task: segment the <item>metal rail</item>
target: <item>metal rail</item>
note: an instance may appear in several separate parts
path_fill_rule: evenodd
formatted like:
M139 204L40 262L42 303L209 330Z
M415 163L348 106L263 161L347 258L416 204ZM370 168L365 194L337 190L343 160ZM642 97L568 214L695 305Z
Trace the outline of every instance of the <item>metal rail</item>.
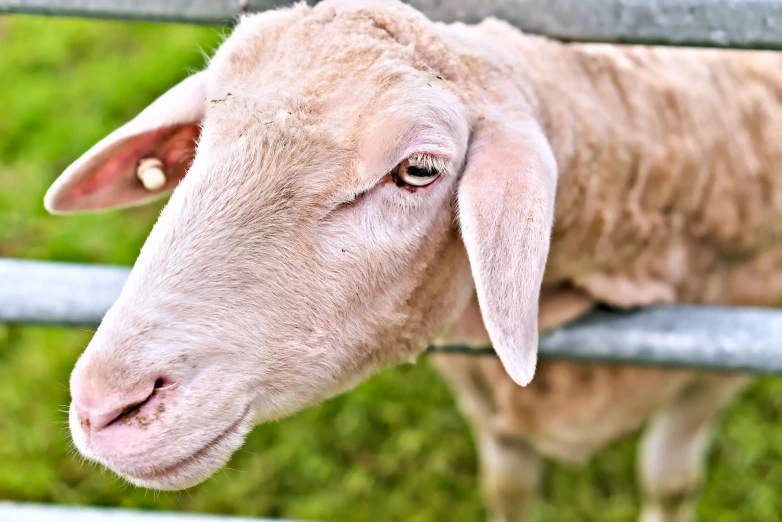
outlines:
M769 309L689 306L666 306L647 308L633 312L598 311L584 319L542 336L540 343L540 357L587 361L710 369L768 374L782 374L782 310ZM125 267L4 259L0 259L0 323L16 323L69 326L96 325L120 293L129 270ZM428 348L430 353L464 353L474 355L493 354L491 348L478 349L462 346L433 347Z
M579 41L767 49L782 50L782 0L407 0L435 20L477 22L489 16L504 19L526 31L571 41ZM14 13L211 24L232 24L241 13L262 11L291 4L291 0L0 0L0 13Z
M287 522L281 519L268 519L171 512L158 512L129 509L90 507L13 502L0 501L0 522L150 522Z

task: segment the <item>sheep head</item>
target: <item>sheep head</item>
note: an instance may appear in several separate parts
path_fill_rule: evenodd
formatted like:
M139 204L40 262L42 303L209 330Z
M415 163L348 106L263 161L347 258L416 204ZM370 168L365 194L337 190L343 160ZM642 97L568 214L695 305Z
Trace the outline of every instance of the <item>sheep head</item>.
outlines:
M504 96L505 104L477 102L471 89L439 70L447 27L434 24L402 3L324 2L313 9L303 6L245 17L204 70L183 81L73 164L50 189L45 204L52 213L94 211L143 203L174 190L146 243L117 302L111 308L72 373L71 431L79 451L138 485L174 490L201 482L224 463L255 424L283 416L348 389L374 371L411 359L458 317L476 288L487 327L506 368L518 383L527 383L534 372L537 335L537 304L552 219L556 169L548 144L533 120Z

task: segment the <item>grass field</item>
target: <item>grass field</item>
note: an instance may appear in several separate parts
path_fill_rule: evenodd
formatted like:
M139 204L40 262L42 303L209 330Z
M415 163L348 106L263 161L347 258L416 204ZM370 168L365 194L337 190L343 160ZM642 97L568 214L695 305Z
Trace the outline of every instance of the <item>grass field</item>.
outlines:
M70 453L63 409L69 400L67 386L70 369L92 333L86 331L0 326L0 499L137 507L349 522L353 521L462 522L481 520L484 514L476 488L476 463L470 435L443 384L425 362L384 372L348 394L286 420L257 428L224 473L187 492L158 494L130 487L100 469L82 464ZM210 28L0 16L0 256L131 264L159 211L161 205L95 216L57 218L46 215L40 202L47 187L67 164L193 69L203 66L203 56L219 43L222 33ZM706 522L774 522L782 519L782 379L763 379L751 388L731 411L713 450L700 516ZM538 522L633 521L638 501L633 481L634 439L599 453L592 463L577 469L551 464L544 483L544 498L535 509Z

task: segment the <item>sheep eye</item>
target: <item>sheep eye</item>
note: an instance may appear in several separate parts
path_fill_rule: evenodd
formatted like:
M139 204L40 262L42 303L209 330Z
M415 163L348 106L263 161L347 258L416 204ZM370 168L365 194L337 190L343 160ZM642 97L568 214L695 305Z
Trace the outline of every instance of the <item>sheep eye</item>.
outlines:
M392 173L392 178L395 184L400 187L406 186L417 187L424 187L434 182L440 175L440 171L436 166L432 165L432 161L422 157L421 158L411 157L399 164Z

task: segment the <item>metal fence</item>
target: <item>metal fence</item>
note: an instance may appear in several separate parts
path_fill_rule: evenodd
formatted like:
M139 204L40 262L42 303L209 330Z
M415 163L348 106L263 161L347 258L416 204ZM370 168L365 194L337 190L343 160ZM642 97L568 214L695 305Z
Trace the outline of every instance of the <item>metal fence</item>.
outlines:
M664 306L647 308L631 312L601 311L542 337L539 346L541 357L636 364L648 364L761 373L782 373L782 311L769 309L686 306ZM72 326L96 325L117 297L128 274L126 267L0 259L0 322L15 323ZM493 353L490 348L478 350L459 346L433 347L429 351L484 355Z
M295 522L276 519L268 519L227 516L206 515L174 512L154 512L130 509L99 508L41 504L8 502L0 501L0 522L170 522Z
M502 18L527 31L567 40L676 45L772 49L782 49L782 0L408 0L411 4L435 20L477 22L491 15ZM240 13L261 11L292 3L287 0L0 0L0 13L19 13L210 24L231 24Z

